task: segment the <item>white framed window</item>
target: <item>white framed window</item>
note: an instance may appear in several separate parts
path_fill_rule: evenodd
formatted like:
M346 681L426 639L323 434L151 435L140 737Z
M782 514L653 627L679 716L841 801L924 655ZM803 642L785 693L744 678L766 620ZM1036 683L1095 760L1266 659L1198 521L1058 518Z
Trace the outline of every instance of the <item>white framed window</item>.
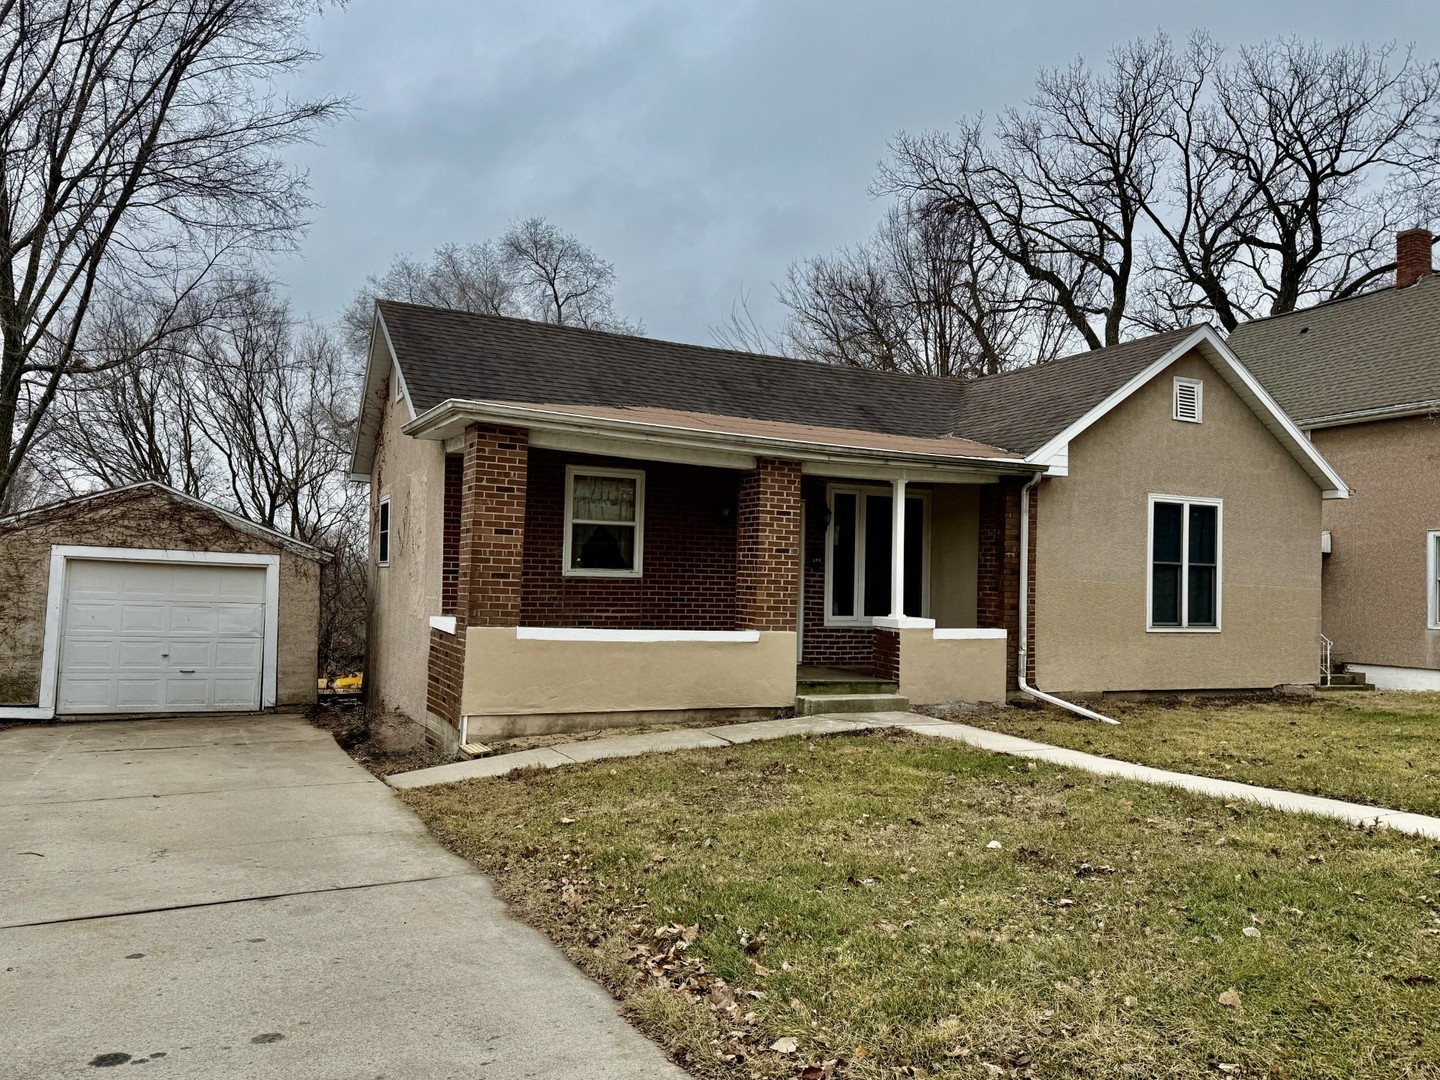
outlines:
M1427 580L1428 604L1427 627L1433 630L1440 630L1440 530L1434 530L1427 533Z
M566 576L640 578L643 564L644 471L567 465L566 473L563 572Z
M393 395L394 402L399 402L403 400L404 393L402 380L399 367L395 365L392 369Z
M1221 627L1223 530L1223 500L1151 494L1149 500L1147 552L1147 630L1153 632L1219 632Z
M389 495L381 498L378 508L376 543L378 563L381 567L388 566L390 551L391 505Z
M889 488L831 485L827 492L828 523L826 547L825 626L870 626L875 618L891 615L893 489ZM904 615L927 618L930 613L929 578L929 552L930 496L925 490L906 493Z
M1200 424L1203 419L1203 380L1178 376L1173 379L1173 420Z

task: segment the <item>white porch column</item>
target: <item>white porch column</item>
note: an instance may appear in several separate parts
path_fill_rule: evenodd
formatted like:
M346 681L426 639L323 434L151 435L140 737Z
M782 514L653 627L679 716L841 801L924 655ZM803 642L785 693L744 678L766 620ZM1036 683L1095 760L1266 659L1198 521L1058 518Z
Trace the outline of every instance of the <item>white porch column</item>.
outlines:
M904 608L905 570L906 480L903 475L892 481L892 565L890 619L904 620Z

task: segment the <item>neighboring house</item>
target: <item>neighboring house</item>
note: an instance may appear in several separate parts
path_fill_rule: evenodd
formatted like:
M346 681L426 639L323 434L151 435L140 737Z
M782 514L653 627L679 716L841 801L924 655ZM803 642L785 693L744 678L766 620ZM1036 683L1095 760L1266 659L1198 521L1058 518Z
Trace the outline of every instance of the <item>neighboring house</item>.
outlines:
M0 520L0 718L250 711L277 705L300 705L315 701L321 552L158 483L144 483L72 499Z
M887 374L383 301L377 307L352 473L371 487L372 606L367 685L373 705L396 708L426 725L438 741L688 716L767 714L796 703L797 686L840 670L887 684L914 703L1002 700L1021 687L1021 621L1026 622L1025 683L1060 692L1251 688L1317 681L1320 655L1319 532L1322 497L1344 498L1345 485L1208 326L1188 329L971 382Z
M1362 669L1370 682L1386 688L1440 689L1440 276L1432 272L1432 235L1426 230L1411 230L1398 235L1396 287L1242 325L1230 337L1230 345L1354 488L1351 501L1326 505L1324 514L1323 627L1334 643L1334 659Z

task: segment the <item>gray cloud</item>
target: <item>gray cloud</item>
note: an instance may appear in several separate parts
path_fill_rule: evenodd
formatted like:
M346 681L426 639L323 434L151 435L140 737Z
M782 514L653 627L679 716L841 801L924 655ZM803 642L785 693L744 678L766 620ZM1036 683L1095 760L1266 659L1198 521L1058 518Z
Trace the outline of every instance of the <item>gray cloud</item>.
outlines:
M744 284L762 322L780 319L769 288L791 260L861 239L882 213L867 187L894 131L947 125L962 116L1023 101L1038 66L1064 64L1078 53L1098 60L1116 42L1162 29L1181 38L1198 24L1194 5L977 3L774 0L527 3L356 0L314 19L312 41L325 59L304 73L291 93L353 93L360 112L295 154L321 204L299 254L277 267L300 311L331 319L369 273L381 271L395 255L496 236L511 219L539 213L577 235L617 266L619 310L659 336L706 343ZM1287 32L1333 44L1362 40L1415 42L1425 56L1440 56L1440 26L1431 3L1402 0L1373 8L1333 0L1265 5L1216 0L1201 11L1210 33L1231 46Z

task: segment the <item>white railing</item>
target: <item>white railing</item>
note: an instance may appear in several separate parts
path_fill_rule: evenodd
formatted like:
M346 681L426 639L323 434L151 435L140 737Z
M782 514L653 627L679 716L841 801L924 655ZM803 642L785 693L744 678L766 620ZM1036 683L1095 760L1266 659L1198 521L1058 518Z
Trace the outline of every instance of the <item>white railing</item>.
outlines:
M1333 642L1327 637L1321 634L1321 674L1319 682L1320 687L1330 685L1332 669L1332 656Z

